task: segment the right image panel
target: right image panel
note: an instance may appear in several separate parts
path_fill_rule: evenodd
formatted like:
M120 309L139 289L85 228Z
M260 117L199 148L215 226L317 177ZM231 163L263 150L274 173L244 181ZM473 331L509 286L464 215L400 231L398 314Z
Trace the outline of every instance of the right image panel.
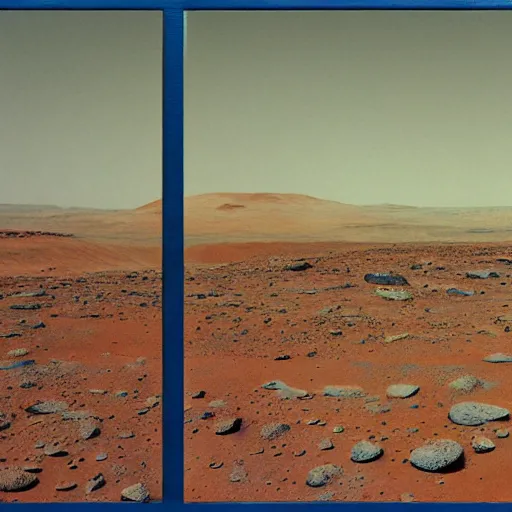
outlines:
M512 405L512 201L511 197L512 73L510 58L512 12L351 11L265 12L188 12L185 48L185 426L185 499L189 502L339 501L394 502L511 502L512 445L509 416Z

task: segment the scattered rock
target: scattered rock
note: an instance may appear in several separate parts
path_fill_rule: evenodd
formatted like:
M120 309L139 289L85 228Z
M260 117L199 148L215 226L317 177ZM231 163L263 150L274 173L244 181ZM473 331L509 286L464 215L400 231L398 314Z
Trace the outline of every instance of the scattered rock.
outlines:
M497 429L495 433L497 438L501 438L501 439L509 437L509 431L506 429Z
M91 439L100 435L101 431L99 427L93 422L85 420L87 421L81 421L79 425L79 433L82 439L86 440Z
M462 402L451 407L448 418L454 423L467 426L479 426L491 421L495 421L508 418L510 413L507 409L492 405L474 402Z
M495 363L511 363L512 361L512 355L500 353L495 353L488 356L486 356L483 360L484 362Z
M272 423L263 426L261 430L260 434L262 438L268 440L272 440L277 438L285 434L291 429L289 425L281 423Z
M446 292L448 295L459 296L473 296L475 292L473 291L466 291L460 290L456 288L450 288L446 290Z
M235 483L242 482L246 481L248 476L247 472L244 465L243 461L239 460L234 462L232 471L229 478L231 482Z
M387 396L390 398L399 398L403 399L411 397L417 394L420 389L419 386L407 384L396 384L390 385L387 389Z
M332 397L349 398L358 398L363 397L366 395L362 388L358 386L326 386L323 391L324 396Z
M472 279L482 279L495 278L499 278L500 276L501 275L497 272L491 271L472 271L466 273L466 277Z
M201 399L205 397L206 396L206 392L202 390L195 393L192 396L193 399Z
M235 433L239 431L241 427L242 423L242 418L233 418L218 422L216 426L216 432L215 430L216 435L227 435Z
M333 433L339 434L337 433L343 433L344 431L344 427L342 426L335 426L333 429Z
M334 478L343 474L342 468L333 464L327 464L320 466L316 467L309 471L306 481L306 484L311 487L320 487L324 486L330 482Z
M486 453L491 451L495 449L495 444L489 439L483 436L475 436L472 440L472 447L476 453Z
M35 486L39 481L35 475L24 471L20 468L8 469L0 470L0 491L7 492L18 492L27 490Z
M60 491L62 492L74 490L78 486L76 482L69 481L71 482L61 482L56 485L55 488L56 491Z
M7 353L8 357L22 357L28 354L29 354L29 350L28 350L24 348L19 348L11 350Z
M376 295L383 298L387 300L400 301L404 301L411 300L413 297L411 293L407 291L403 290L395 290L377 289L375 292Z
M121 501L127 501L143 503L150 501L150 494L146 487L142 483L138 483L121 490Z
M314 267L309 263L305 261L304 262L300 262L292 264L286 266L284 270L287 271L304 271Z
M407 333L402 333L404 334L400 334L386 337L384 340L385 343L393 343L391 342L399 341L405 339L409 337L409 334Z
M441 440L433 440L429 441L424 445L412 451L409 459L411 464L417 468L426 471L434 472L441 471L446 469L456 462L460 460L464 452L462 446L456 441L439 439Z
M364 280L368 283L385 286L405 286L409 285L408 281L402 276L397 274L375 273L373 274L369 273L364 276Z
M383 455L383 449L379 445L372 443L368 441L361 441L354 445L351 451L351 461L359 463L364 463L373 461L379 458Z
M103 474L99 473L88 481L86 485L86 494L89 494L105 486L106 482L105 478L104 478Z
M410 493L402 493L400 497L400 501L403 502L408 503L406 502L411 502L415 501L415 499L414 494Z
M318 446L319 450L324 451L335 449L331 439L326 438L321 441L320 442Z

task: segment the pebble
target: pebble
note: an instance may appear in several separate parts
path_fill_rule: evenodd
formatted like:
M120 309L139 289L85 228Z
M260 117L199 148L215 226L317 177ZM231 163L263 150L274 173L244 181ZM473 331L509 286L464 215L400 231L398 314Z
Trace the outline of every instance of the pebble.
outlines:
M509 437L509 431L506 429L497 429L495 433L498 439L499 438L505 438Z
M233 464L233 468L229 478L231 482L236 483L240 482L244 482L247 478L248 475L246 470L244 466L244 462L242 461L235 461Z
M44 453L46 456L53 457L63 457L68 455L69 453L66 449L62 448L57 445L49 445L44 449Z
M333 464L328 464L316 467L309 471L308 476L307 474L306 484L311 487L320 487L324 486L330 482L334 478L343 474L342 468Z
M89 494L103 487L106 483L104 476L100 473L99 473L88 481L86 485L86 493Z
M7 492L17 492L26 490L36 485L39 481L35 475L24 471L20 468L8 469L0 470L0 491Z
M476 453L486 453L491 451L495 449L495 444L489 439L483 436L477 436L472 439L472 447Z
M121 501L129 501L143 503L150 501L150 494L147 488L142 483L138 483L121 490Z
M400 497L400 501L403 502L413 502L415 499L414 494L410 493L402 493Z
M213 462L209 464L209 467L212 469L219 469L223 467L223 462Z
M402 276L397 274L375 273L369 273L364 276L364 281L369 283L374 284L385 286L405 286L409 285L408 281Z
M90 394L99 395L103 395L107 394L107 391L102 389L90 389L89 392Z
M475 402L461 402L461 403L454 405L449 412L449 419L455 424L469 426L477 426L482 425L490 421L494 421L508 418L509 412L507 409L492 405Z
M322 451L330 450L334 449L334 446L331 439L326 438L319 442L318 448Z
M55 486L55 490L58 491L70 491L74 489L78 486L76 482L75 482L69 481L71 482L61 482Z
M217 423L215 429L215 435L227 435L235 433L239 431L241 427L242 423L242 418L234 418L230 419L224 420Z
M29 350L28 350L24 348L19 348L11 350L7 353L8 357L22 357L28 354L29 354Z
M333 433L339 434L337 433L343 433L344 431L344 427L342 426L335 426L333 429Z
M120 433L119 432L118 438L121 439L125 439L134 438L135 436L135 434L131 431L124 431Z
M387 388L387 396L390 398L399 398L403 399L411 397L417 394L421 387L415 385L405 384L395 384L391 385Z
M106 460L108 458L108 454L106 453L101 453L97 455L96 454L95 460L99 462L102 461Z
M271 424L264 425L260 432L260 434L263 439L270 440L276 439L291 430L291 428L289 425L281 423L269 423Z
M500 353L495 353L485 357L483 360L484 362L495 363L511 363L512 361L512 355L508 354Z
M201 390L197 392L193 394L192 393L192 398L195 399L201 399L205 397L206 396L206 392L203 390Z
M351 459L353 462L364 463L373 461L379 458L383 455L383 449L379 445L372 443L368 441L361 441L354 445L351 451Z
M415 467L422 470L433 472L443 470L455 463L462 457L464 452L462 446L456 441L439 439L441 440L432 440L420 447L412 451L409 458L411 464Z
M82 439L87 440L91 439L100 435L101 431L99 427L93 422L89 421L81 421L79 428L79 433Z

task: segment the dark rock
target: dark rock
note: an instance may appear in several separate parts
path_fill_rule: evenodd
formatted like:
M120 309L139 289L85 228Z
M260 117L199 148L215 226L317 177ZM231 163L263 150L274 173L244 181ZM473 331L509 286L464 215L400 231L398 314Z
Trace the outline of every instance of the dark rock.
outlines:
M369 283L378 285L387 286L405 286L409 285L408 281L402 276L397 274L375 273L369 273L364 276L364 280Z

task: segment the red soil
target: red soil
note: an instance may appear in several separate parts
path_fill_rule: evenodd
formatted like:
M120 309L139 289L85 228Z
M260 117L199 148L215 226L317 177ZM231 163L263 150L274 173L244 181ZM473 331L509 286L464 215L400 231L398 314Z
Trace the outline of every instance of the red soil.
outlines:
M159 243L145 243L145 239L159 239L159 225L141 214L139 223L131 220L128 232L116 228L116 214L88 218L86 213L75 218L64 213L54 220L57 227L66 226L66 232L82 233L77 237L65 238L52 236L8 237L0 239L0 324L1 346L0 365L8 365L19 360L35 360L35 365L0 371L1 382L0 431L2 450L0 462L0 482L3 468L37 466L39 483L33 489L15 493L0 492L0 501L43 502L120 501L122 490L137 483L145 484L153 501L162 499L162 439L160 398L162 387L161 376L161 249ZM61 413L34 415L24 410L30 405L48 400L65 401L70 411L82 414L89 419L64 419ZM100 428L99 436L85 440L79 431L88 421ZM103 487L90 493L86 492L87 482L101 472L106 482ZM45 455L45 449L57 442L69 454L59 457ZM19 230L29 230L40 219L25 216ZM75 482L76 489L66 491L55 490L59 482ZM17 297L12 294L36 292L46 290L43 296ZM38 309L15 309L11 307L37 303ZM26 348L28 354L16 357L9 351ZM129 430L134 436L122 439L120 435ZM102 452L108 456L105 460L95 460ZM38 440L45 444L44 448L35 447ZM126 390L126 397L116 394Z
M511 307L512 268L495 260L510 255L511 244L424 245L260 244L193 246L186 249L185 326L185 495L187 501L307 501L321 499L360 501L399 501L403 493L413 493L415 501L512 501L508 479L512 466L512 438L498 439L494 430L511 426L508 421L489 423L480 427L457 426L447 418L451 405L468 399L512 409L512 375L507 365L482 362L489 353L511 352L508 324L495 321ZM452 439L464 446L465 467L447 474L421 472L408 462L410 452L431 438ZM366 272L397 272L407 277L414 300L403 302L387 301L373 294L376 286L363 281ZM342 467L345 474L319 489L308 487L305 482L309 469L330 462ZM384 449L383 458L365 465L350 461L351 447L363 438L375 441ZM275 391L262 390L262 384L276 379L315 395L311 400L281 400ZM368 394L364 398L342 399L323 397L322 390L325 385L358 385ZM448 383L468 373L490 384L465 395L453 391ZM386 398L386 388L395 382L420 385L418 395L403 400ZM273 421L289 424L292 430L272 442L259 437L262 426ZM242 431L226 436L214 435L216 421L235 417L243 418ZM473 434L482 432L496 443L495 451L477 455L470 445ZM499 279L472 280L465 277L467 270L499 270ZM300 273L282 270L296 258L306 258L314 267ZM472 297L454 297L445 293L451 287L477 291ZM238 482L229 481L233 468L242 463L247 474ZM335 448L321 452L317 443L330 437ZM387 343L385 337L408 333L408 338ZM207 395L202 399L193 399L191 395L203 389ZM324 426L306 424L311 419L324 420ZM221 408L209 405L213 400L226 402ZM332 433L336 424L344 427L343 433ZM200 419L205 412L213 412L214 418ZM424 263L420 270L412 270L410 265ZM273 360L286 353L290 360ZM215 469L208 467L213 461L222 467ZM354 287L333 288L350 282ZM304 456L293 456L304 449Z

